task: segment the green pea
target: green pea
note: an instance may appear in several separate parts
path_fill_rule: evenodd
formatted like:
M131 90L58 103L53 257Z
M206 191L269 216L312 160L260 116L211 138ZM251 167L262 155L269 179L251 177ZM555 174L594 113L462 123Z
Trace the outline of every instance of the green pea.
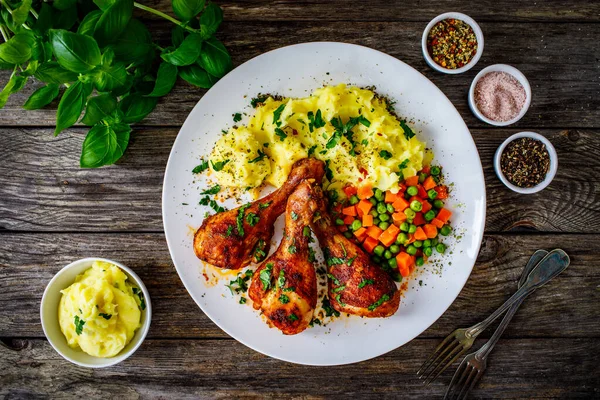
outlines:
M423 246L423 242L419 240L415 240L417 241L413 242L414 247L419 248L421 248Z
M379 214L376 209L371 209L369 213L371 215L375 218L377 218Z
M381 257L383 254L385 250L385 248L381 245L377 245L374 249L373 251L375 255Z
M374 198L374 197L370 197L372 198L369 198L369 200L375 207L377 204L377 199Z
M384 192L382 190L378 189L376 189L374 195L376 199L380 201L384 200Z
M408 208L404 210L404 214L410 219L414 219L414 218L416 215L415 211L410 208Z
M388 260L394 257L393 256L393 255L391 251L389 250L385 250L384 253L384 258L388 259Z
M340 225L338 226L344 225L344 221L340 218L337 218L335 221L336 225Z
M392 244L389 249L393 254L396 254L400 252L400 246L396 245L397 244Z
M412 224L409 227L409 231L407 232L411 233L415 233L417 228L416 225Z
M379 218L374 218L373 223L373 225L377 225L381 222Z
M436 176L440 174L441 173L441 169L440 168L436 166L432 166L430 170L431 175Z
M448 225L444 225L440 230L440 234L444 236L448 236L452 231L452 228Z
M351 205L354 205L358 204L359 200L357 196L355 195L354 195L350 197L349 201Z
M354 231L355 231L361 228L362 226L361 222L358 220L354 220L351 225L351 229Z
M426 239L423 243L423 247L431 247L431 241L430 239Z
M406 233L402 232L401 231L397 237L396 242L396 243L400 245L402 245L408 241L408 237Z
M438 243L436 246L436 251L441 254L445 254L444 253L446 250L446 246L442 243Z
M426 221L430 221L434 219L436 215L435 211L431 210L429 210L424 216L424 217Z
M425 247L423 250L423 254L426 256L430 257L432 255L433 251L431 247Z
M352 238L353 235L352 234L350 231L346 231L343 233L345 237L349 239Z
M400 224L400 230L404 232L408 232L409 228L409 223L405 221Z
M433 238L432 240L431 238L431 247L435 247L438 243L439 242L437 238Z
M439 209L443 208L445 204L444 203L442 200L436 199L433 203L433 207Z
M385 213L386 214L381 214L379 215L379 219L384 222L385 222L389 221L391 217L390 216L389 214Z
M418 179L419 183L423 183L427 177L427 174L420 172L422 173L419 173L418 177L419 177Z
M432 189L431 189L427 192L429 199L433 200L437 198L438 194L436 190Z
M394 269L397 268L397 260L394 258L392 258L388 260L388 264L390 268Z
M381 256L375 255L373 256L372 257L373 262L374 262L378 264L382 261Z
M407 188L406 193L410 196L414 196L418 194L418 188L415 186L411 186Z
M420 256L416 258L415 262L416 266L422 266L424 263L424 258Z
M417 252L417 248L415 247L412 244L406 247L406 252L410 255L415 255Z
M385 230L390 226L389 222L380 222L378 225L380 229Z
M422 203L417 200L415 200L410 203L410 209L416 212L418 212L422 210Z
M381 203L378 203L377 208L376 206L376 211L380 214L386 213L387 212L387 208L385 204Z
M393 208L392 204L388 203L386 206L388 212L390 213L394 213L395 211L394 206Z

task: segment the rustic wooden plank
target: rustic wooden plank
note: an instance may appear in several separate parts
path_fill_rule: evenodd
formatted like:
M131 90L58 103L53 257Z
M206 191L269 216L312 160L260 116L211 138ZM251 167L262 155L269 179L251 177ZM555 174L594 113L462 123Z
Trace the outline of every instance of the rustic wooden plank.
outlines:
M0 367L0 394L10 399L35 396L93 398L114 397L117 392L120 398L154 397L163 398L265 398L399 398L413 399L442 397L454 371L452 367L430 386L424 386L416 377L415 373L425 358L437 346L438 340L417 339L399 349L377 358L354 365L330 367L311 367L291 364L266 357L232 340L181 341L167 340L147 340L131 358L114 367L102 369L87 369L73 365L61 358L44 339L18 340L12 344L20 350L13 351L1 348ZM470 397L476 399L554 398L591 398L600 396L600 368L596 358L600 348L600 341L593 339L522 339L518 340L501 340L490 357L486 373ZM484 341L478 340L474 346L480 346Z
M228 337L199 310L183 286L173 266L162 234L19 234L5 233L0 236L0 303L0 337L43 337L39 319L39 304L46 284L61 267L77 259L94 255L117 260L132 268L141 276L151 295L153 306L153 319L149 338L223 338ZM600 318L600 274L595 262L600 256L599 235L487 235L484 240L477 264L465 288L446 314L424 333L424 337L443 337L457 327L470 325L483 319L506 300L516 289L516 283L529 256L538 248L563 247L572 257L572 265L558 278L543 288L524 304L506 333L507 337L600 337L600 326L597 322ZM453 273L448 265L444 273Z
M177 132L176 128L137 128L127 153L118 165L96 170L79 169L80 148L84 135L84 129L73 129L54 139L51 128L0 128L0 158L4 161L0 166L0 228L15 230L67 231L72 230L95 231L162 231L161 208L162 181L167 158ZM600 167L600 135L598 131L582 130L555 131L546 129L540 132L552 141L557 149L559 160L559 169L554 181L548 188L537 194L524 196L511 192L496 178L492 165L494 151L516 129L472 129L479 150L486 178L488 206L486 228L490 232L498 231L532 229L540 231L579 232L600 232L600 184L595 173Z
M600 84L597 67L600 56L600 24L550 23L541 24L485 22L481 24L486 40L484 54L478 65L469 72L456 76L437 73L426 65L421 53L420 41L424 24L400 22L326 22L321 20L302 22L225 22L219 35L232 54L234 65L238 65L264 52L288 45L306 41L338 41L364 45L387 53L404 61L418 70L434 82L453 102L469 126L482 127L486 125L473 116L467 105L468 89L475 74L485 66L495 63L506 63L518 67L529 79L533 92L531 109L515 127L600 127L600 99L598 88ZM162 99L156 109L142 124L179 127L205 91L179 81L172 93ZM43 110L27 111L19 108L40 84L30 82L23 91L12 96L5 108L0 113L0 125L31 126L50 126L54 124L56 103ZM170 37L170 24L152 22L152 33L159 42L166 45ZM0 71L0 83L8 78L8 71Z

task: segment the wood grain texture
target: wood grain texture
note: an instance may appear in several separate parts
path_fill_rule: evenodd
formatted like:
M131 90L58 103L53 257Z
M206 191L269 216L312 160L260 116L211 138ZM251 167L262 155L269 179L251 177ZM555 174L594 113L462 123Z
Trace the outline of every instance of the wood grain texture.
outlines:
M178 130L174 128L136 128L127 153L117 165L95 170L80 169L78 159L85 131L81 129L73 129L54 139L51 128L0 128L0 206L0 228L9 230L46 231L162 231L161 206L161 193L164 170L169 152ZM553 144L558 152L559 168L555 179L548 188L537 194L525 196L511 192L498 180L493 169L493 155L501 142L517 129L472 129L484 168L488 204L486 228L490 232L533 230L559 232L600 232L600 183L595 173L600 167L600 132L592 130L540 130ZM199 206L189 206L194 210L202 212Z
M20 350L13 351L0 347L0 394L10 398L20 398L36 396L91 398L112 398L118 394L119 398L287 398L399 398L408 399L441 398L454 370L450 368L432 385L424 387L415 375L420 365L439 342L435 339L416 339L404 346L378 358L353 365L330 367L313 367L290 364L266 357L232 340L189 341L185 340L147 340L131 358L114 367L94 370L75 366L63 360L44 339L17 340L11 344ZM600 369L597 359L600 348L600 341L593 339L537 339L505 340L499 342L489 360L487 372L469 398L478 399L557 398L591 398L600 396ZM484 341L478 340L474 346L480 346Z
M150 293L153 306L153 317L149 338L224 338L229 337L212 323L197 307L183 286L172 264L163 235L159 234L22 234L3 233L0 237L0 303L0 337L43 337L38 314L41 297L46 285L55 273L73 260L93 255L117 260L130 267L142 278ZM509 298L516 289L516 283L529 256L538 248L550 249L559 246L567 251L572 259L572 265L558 278L532 296L519 311L506 333L506 337L600 337L600 272L594 262L600 257L600 249L597 245L600 235L526 235L522 236L488 235L484 240L478 261L468 282L458 298L446 313L420 337L443 337L459 326L468 326L483 319ZM410 285L414 291L419 284L417 278ZM452 266L446 266L443 273L452 273ZM424 279L424 284L433 284Z
M528 113L514 127L582 128L587 127L600 127L600 77L597 70L600 57L600 24L574 23L548 23L540 24L505 22L481 22L485 37L485 49L481 60L472 70L456 76L441 74L427 66L421 52L421 39L424 23L388 22L334 22L318 21L296 22L235 22L226 20L218 36L227 45L236 66L262 53L288 45L313 41L338 41L364 45L387 53L402 60L418 70L431 80L447 95L470 127L486 127L468 110L467 95L473 77L485 66L496 63L510 64L520 69L528 78L532 87L532 103ZM141 124L155 126L180 126L205 91L191 86L179 80L172 92L161 100L155 110ZM26 111L20 107L40 84L30 82L23 91L12 96L0 115L0 125L25 126L52 126L55 122L56 101L44 110ZM160 44L169 45L171 24L152 21L152 34ZM8 79L9 71L0 71L0 83ZM249 93L250 98L257 93Z

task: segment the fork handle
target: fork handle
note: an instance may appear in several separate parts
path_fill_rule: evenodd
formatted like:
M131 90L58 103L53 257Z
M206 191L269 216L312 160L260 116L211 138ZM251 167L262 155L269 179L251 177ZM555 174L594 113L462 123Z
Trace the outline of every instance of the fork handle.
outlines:
M501 306L483 321L467 329L465 335L470 338L475 338L494 321L514 304L522 302L525 298L539 287L545 284L558 275L568 267L570 260L567 254L562 249L555 249L541 260L529 275L522 287L516 292Z

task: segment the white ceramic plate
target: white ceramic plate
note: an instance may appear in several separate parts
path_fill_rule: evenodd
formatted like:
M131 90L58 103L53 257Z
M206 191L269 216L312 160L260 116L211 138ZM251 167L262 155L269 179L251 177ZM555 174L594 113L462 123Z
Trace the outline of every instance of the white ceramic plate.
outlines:
M357 362L381 355L407 343L425 330L441 316L459 294L469 276L477 256L483 235L486 205L484 180L479 156L467 126L452 104L438 88L416 70L389 55L365 47L339 43L306 43L283 48L263 54L241 65L219 81L198 103L187 118L173 146L166 169L163 191L163 217L167 242L176 268L187 290L199 306L220 328L245 345L269 356L296 363L315 365L336 365ZM200 225L208 208L198 205L201 190L208 184L191 172L202 156L207 156L222 131L233 124L232 115L238 112L251 112L250 99L259 93L270 93L288 96L306 96L319 86L343 83L376 87L378 92L397 101L395 105L397 113L412 122L421 140L425 140L435 153L434 163L442 164L446 178L453 183L452 198L448 203L453 212L452 224L462 238L446 240L450 250L444 257L438 256L409 283L398 312L392 317L385 319L344 318L331 323L326 327L316 327L294 336L284 336L276 329L271 329L249 305L240 305L224 285L225 280L215 285L207 284L202 276L205 266L195 257L192 246L193 230ZM274 241L281 239L281 217ZM225 205L232 208L239 205L231 202Z

